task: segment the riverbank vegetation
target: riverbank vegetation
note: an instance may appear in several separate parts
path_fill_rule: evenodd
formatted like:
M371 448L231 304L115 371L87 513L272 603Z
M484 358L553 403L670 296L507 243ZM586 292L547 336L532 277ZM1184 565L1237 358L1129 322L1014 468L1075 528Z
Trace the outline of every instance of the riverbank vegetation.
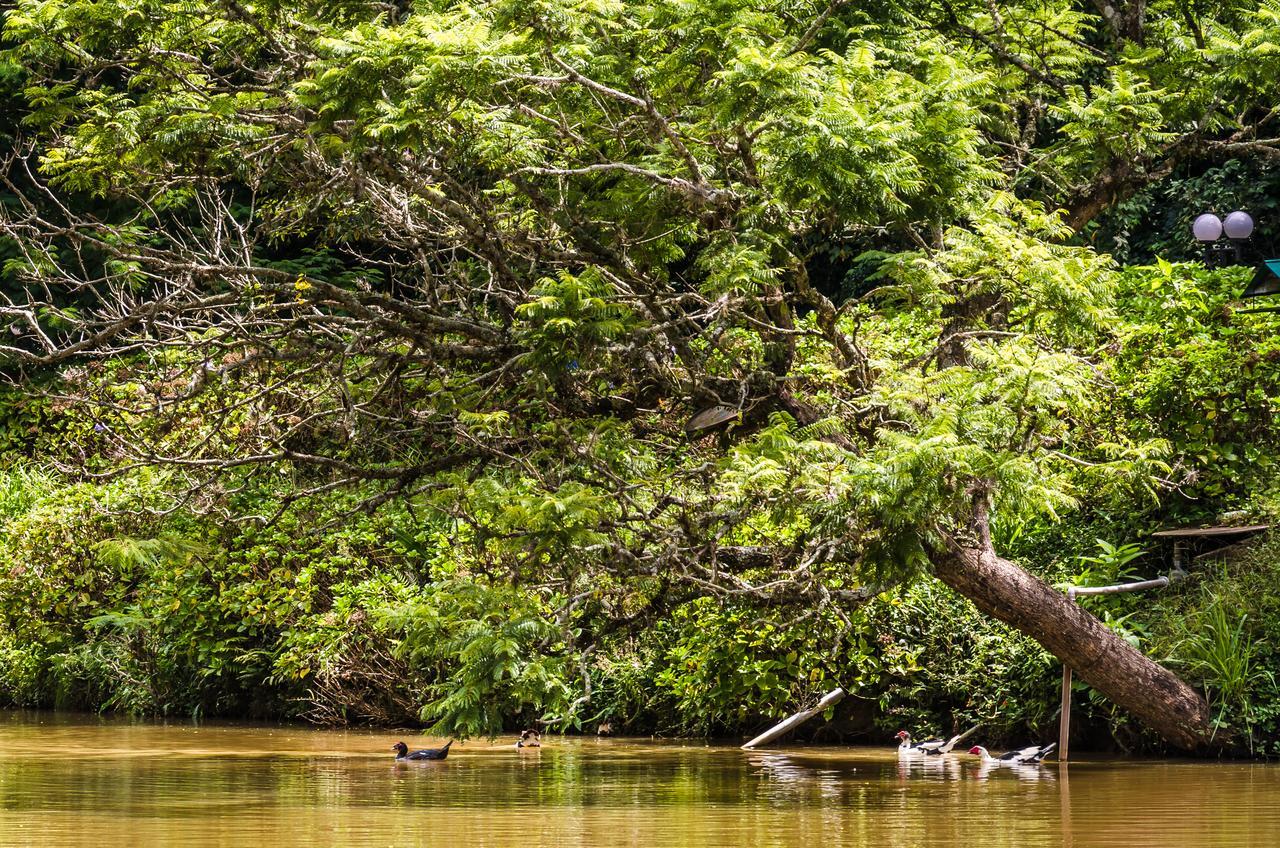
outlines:
M1169 4L983 3L682 3L160 4L135 0L24 0L7 16L3 76L14 115L0 216L6 250L0 496L0 703L159 713L304 717L318 722L424 722L458 737L527 725L680 734L746 733L838 684L856 696L827 731L867 739L897 725L962 729L980 721L997 737L1051 732L1060 658L1078 666L1084 731L1098 745L1279 751L1268 539L1154 596L1087 600L1081 612L1047 584L1100 583L1169 569L1148 533L1170 523L1271 517L1278 509L1280 319L1233 308L1253 269L1196 263L1186 221L1205 206L1255 204L1262 250L1277 230L1264 187L1275 186L1274 69L1254 47L1280 36L1280 7L1229 3L1207 12Z

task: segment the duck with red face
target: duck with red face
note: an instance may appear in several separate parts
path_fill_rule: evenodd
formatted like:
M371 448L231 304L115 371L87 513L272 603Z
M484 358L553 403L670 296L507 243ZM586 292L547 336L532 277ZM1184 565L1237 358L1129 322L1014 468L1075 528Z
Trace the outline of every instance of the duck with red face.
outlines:
M1057 747L1055 742L1042 746L1028 746L1023 748L1012 750L998 756L991 755L986 748L981 746L973 746L967 753L981 757L983 765L1000 765L1007 766L1039 764L1043 759Z

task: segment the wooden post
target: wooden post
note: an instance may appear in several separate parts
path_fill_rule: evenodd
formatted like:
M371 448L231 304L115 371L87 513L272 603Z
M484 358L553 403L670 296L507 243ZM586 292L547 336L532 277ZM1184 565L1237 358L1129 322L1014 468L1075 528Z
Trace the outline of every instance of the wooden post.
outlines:
M1066 762L1069 758L1069 744L1072 671L1070 667L1064 664L1062 676L1061 706L1059 736L1057 758L1059 762Z
M1059 735L1057 758L1058 762L1066 762L1069 758L1069 742L1070 724L1072 671L1069 665L1064 662L1063 667L1060 710ZM1067 597L1072 603L1076 603L1077 588L1072 586L1067 589Z
M838 688L826 694L814 707L795 714L761 734L742 746L743 749L750 749L767 743L805 722L820 712L843 699L846 694L842 688Z

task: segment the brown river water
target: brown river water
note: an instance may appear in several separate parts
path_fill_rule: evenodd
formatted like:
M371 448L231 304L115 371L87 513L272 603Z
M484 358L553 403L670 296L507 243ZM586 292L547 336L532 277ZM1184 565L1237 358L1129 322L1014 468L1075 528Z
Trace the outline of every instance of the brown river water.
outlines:
M389 748L400 737L393 732L329 731L267 725L146 723L44 714L0 713L0 846L443 846L447 848L515 848L765 846L788 848L827 846L965 846L1125 846L1280 846L1280 766L1266 764L1087 759L1035 768L986 770L968 755L915 764L900 763L892 748L784 747L755 752L698 743L624 739L550 739L541 750L517 751L513 739L457 745L444 763L395 763ZM405 736L412 747L434 740Z

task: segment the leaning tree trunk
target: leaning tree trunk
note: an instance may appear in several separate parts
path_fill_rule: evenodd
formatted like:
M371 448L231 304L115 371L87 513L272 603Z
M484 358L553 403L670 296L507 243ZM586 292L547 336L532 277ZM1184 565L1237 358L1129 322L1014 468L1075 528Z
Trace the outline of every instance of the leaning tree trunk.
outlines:
M1176 675L1152 661L1063 594L990 549L956 546L930 552L936 575L951 588L973 601L978 608L1035 639L1091 686L1157 732L1164 740L1182 749L1195 750L1206 746L1211 735L1210 714L1206 701Z

